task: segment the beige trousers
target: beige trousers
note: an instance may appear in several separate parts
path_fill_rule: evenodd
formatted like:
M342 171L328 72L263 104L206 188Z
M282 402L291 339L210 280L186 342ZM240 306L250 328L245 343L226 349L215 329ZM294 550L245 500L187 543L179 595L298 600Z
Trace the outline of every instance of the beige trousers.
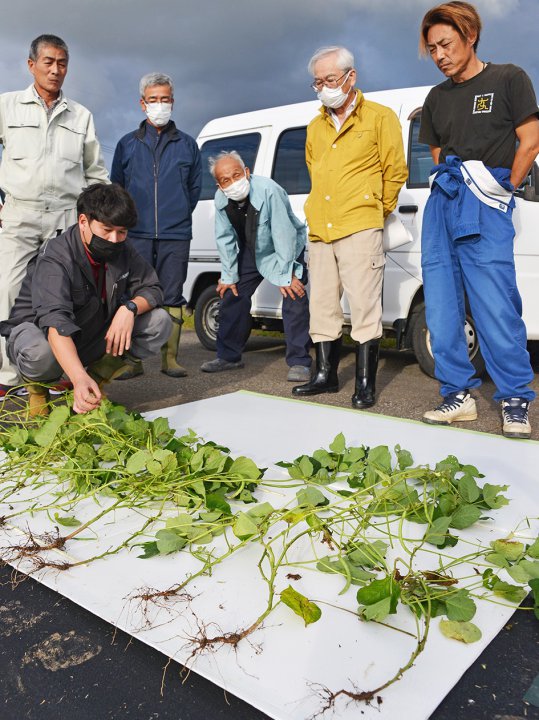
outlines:
M29 207L24 202L17 203L8 197L0 215L2 226L0 237L0 320L6 320L18 294L29 262L37 254L42 243L49 238L57 235L59 230L62 232L76 221L76 209L72 209L52 212L43 212ZM4 338L0 339L0 385L15 385L21 382L16 369L7 358Z
M351 337L360 344L382 336L382 290L385 259L382 247L383 229L367 229L329 243L318 241L308 243L308 264L310 276L310 334L314 343L334 340L341 336L344 319L341 304L343 289L346 294L350 308L352 328Z

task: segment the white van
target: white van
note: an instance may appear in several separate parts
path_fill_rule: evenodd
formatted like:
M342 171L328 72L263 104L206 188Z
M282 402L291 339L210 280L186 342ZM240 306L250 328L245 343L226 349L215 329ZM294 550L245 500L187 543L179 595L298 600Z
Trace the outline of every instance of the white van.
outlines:
M183 292L195 314L195 327L201 343L209 349L214 349L218 322L219 301L215 288L220 272L220 263L214 240L214 206L215 182L208 170L207 159L223 150L237 150L254 174L272 178L287 190L293 208L298 217L304 218L303 206L311 187L304 157L306 126L317 114L320 104L314 101L234 115L213 120L204 127L197 140L203 156L204 175L201 199L195 211L189 269ZM420 257L421 226L424 207L429 194L428 177L432 164L429 147L418 142L421 108L430 87L420 87L367 93L366 98L392 108L400 119L409 171L408 180L401 190L395 212L412 234L413 242L387 254L383 295L383 323L385 331L395 333L398 349L412 348L422 369L432 376L434 368L425 316ZM523 300L523 313L529 339L539 340L539 202L539 168L535 164L526 184L517 194L514 218L517 234L515 246L516 266L520 290ZM277 288L264 281L253 297L252 308L253 326L266 329L281 329L281 295ZM470 356L478 372L483 372L484 368L472 317L468 316L466 326ZM349 321L348 304L343 297L344 318Z

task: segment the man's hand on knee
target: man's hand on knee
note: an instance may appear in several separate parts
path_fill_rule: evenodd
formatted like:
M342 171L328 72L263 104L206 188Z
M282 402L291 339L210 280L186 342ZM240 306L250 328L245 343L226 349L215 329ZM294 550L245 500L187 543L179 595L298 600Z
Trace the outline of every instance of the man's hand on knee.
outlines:
M226 291L226 290L230 289L234 296L238 297L238 293L237 288L235 283L230 284L226 284L219 280L216 289L216 291L222 299Z

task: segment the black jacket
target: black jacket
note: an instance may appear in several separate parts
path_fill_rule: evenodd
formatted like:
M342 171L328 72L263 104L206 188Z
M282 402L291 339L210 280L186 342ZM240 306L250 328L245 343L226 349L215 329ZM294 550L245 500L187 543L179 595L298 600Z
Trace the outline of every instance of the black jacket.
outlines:
M18 297L7 321L0 323L0 333L7 338L14 327L23 322L33 322L46 333L53 326L61 336L72 336L82 361L89 362L103 355L105 345L104 338L113 316L122 303L136 296L144 297L153 308L163 303L163 294L155 271L125 241L118 258L107 263L106 282L106 305L99 298L93 273L80 236L78 225L73 225L64 233L47 241L42 247L36 261L30 263Z

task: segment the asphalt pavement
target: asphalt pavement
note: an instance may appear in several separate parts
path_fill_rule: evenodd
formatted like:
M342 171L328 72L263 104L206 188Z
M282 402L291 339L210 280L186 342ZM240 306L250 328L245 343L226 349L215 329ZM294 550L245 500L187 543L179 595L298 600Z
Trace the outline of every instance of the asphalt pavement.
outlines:
M141 412L162 408L242 390L246 390L290 398L293 384L286 381L285 347L283 338L268 334L251 335L244 356L245 368L213 374L200 372L200 364L216 356L201 345L194 330L183 331L179 359L188 372L188 377L177 379L170 378L161 373L158 357L145 362L145 375L126 381L114 381L107 389L109 398ZM357 412L370 412L420 421L423 412L436 406L440 401L438 382L421 371L413 353L389 348L381 350L377 383L377 403L372 409ZM477 401L479 417L477 421L460 425L477 431L501 434L501 417L499 404L493 401L494 384L486 377L482 386L473 392ZM354 388L355 356L353 346L344 346L339 371L340 389L338 393L317 396L308 399L323 404L349 408ZM529 343L535 375L533 386L539 395L539 343ZM531 405L532 438L539 440L539 402Z

